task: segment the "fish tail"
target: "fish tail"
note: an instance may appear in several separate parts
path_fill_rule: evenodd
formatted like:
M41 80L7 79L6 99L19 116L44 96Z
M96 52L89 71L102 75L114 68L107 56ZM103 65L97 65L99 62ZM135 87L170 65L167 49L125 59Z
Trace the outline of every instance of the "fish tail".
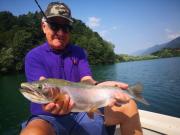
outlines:
M142 84L138 82L139 83L137 83L134 85L129 87L127 90L130 94L131 96L132 94L132 96L135 100L140 102L146 105L150 105L149 104L142 96L143 89L143 85Z

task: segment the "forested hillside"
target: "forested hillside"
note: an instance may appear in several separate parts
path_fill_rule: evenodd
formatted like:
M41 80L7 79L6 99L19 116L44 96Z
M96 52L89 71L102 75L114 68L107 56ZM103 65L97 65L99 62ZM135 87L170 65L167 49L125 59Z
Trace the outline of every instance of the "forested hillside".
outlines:
M173 50L180 49L180 37L176 37L176 38L166 43L161 44L153 46L144 50L138 51L134 54L137 55L142 55L140 56L145 55L149 55L159 51L163 51L165 49L169 48L171 50L172 49Z
M42 16L41 13L37 12L33 13L29 12L30 13L18 16L15 16L11 13L7 11L2 11L4 12L0 12L0 68L0 72L8 72L23 71L24 64L24 57L27 52L36 46L37 46L45 41L45 39L40 27L40 24ZM76 19L74 19L73 30L71 35L72 39L71 37L72 42L82 47L87 51L90 64L95 64L114 63L115 61L114 45L104 40L100 37L98 33L94 32L89 28L81 21Z
M180 49L178 48L165 48L161 50L153 53L151 54L160 58L176 57L180 57Z

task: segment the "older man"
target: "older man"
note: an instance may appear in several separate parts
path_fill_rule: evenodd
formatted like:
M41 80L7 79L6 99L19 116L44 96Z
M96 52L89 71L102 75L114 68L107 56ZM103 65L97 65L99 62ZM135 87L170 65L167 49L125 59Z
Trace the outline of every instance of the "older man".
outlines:
M48 5L48 7L45 13L46 16L42 19L42 29L46 37L47 41L43 44L33 49L26 55L25 62L25 68L26 76L28 81L33 81L41 79L50 78L59 78L75 82L88 82L95 85L117 86L123 89L128 89L128 84L112 81L103 82L98 84L92 77L91 71L87 59L86 54L83 49L69 42L70 38L70 34L72 26L73 21L71 17L71 12L67 5L63 3L53 2ZM107 135L114 134L114 125L121 124L121 133L125 135L142 134L142 132L137 109L135 102L129 98L126 94L120 94L120 93L115 96L126 103L121 106L117 106L113 105L100 110L104 113L104 117L101 115L95 114L94 119L90 119L85 112L83 113L72 113L71 110L73 108L74 104L73 100L67 95L64 101L42 105L31 103L31 111L32 115L23 125L23 130L21 131L21 135L31 135L29 134L38 135L82 135Z

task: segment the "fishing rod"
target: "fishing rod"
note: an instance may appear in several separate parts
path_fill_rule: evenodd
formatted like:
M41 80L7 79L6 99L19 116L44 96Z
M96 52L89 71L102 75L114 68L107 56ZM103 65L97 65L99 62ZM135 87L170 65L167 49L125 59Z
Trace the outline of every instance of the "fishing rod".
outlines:
M34 0L37 5L39 8L42 14L45 18L47 21L48 19L44 12L39 4L37 0Z
M72 28L72 26L68 25L69 26L65 28L64 26L60 26L60 25L50 21L47 17L39 4L37 0L34 0L37 5L39 8L41 12L44 17L46 22L48 23L52 30L56 31L63 27L64 27L64 30L67 31L68 30L69 32ZM67 30L67 28L68 28L68 29Z

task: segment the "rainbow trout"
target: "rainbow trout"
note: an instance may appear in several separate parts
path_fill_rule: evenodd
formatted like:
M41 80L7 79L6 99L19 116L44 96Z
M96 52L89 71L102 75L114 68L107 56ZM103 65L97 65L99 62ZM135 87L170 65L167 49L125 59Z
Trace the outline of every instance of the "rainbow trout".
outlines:
M142 85L138 83L135 85L130 87L126 90L122 90L122 89L116 87L98 86L90 85L82 83L76 83L64 80L58 79L44 79L46 80L42 80L29 83L29 82L22 83L21 86L20 92L29 100L36 103L43 104L54 102L58 100L63 100L64 94L68 94L75 104L72 110L72 112L89 112L95 109L107 106L112 103L112 99L118 100L115 97L115 93L120 92L127 93L129 96L137 101L139 101L144 104L148 105L148 103L141 95L143 89Z

